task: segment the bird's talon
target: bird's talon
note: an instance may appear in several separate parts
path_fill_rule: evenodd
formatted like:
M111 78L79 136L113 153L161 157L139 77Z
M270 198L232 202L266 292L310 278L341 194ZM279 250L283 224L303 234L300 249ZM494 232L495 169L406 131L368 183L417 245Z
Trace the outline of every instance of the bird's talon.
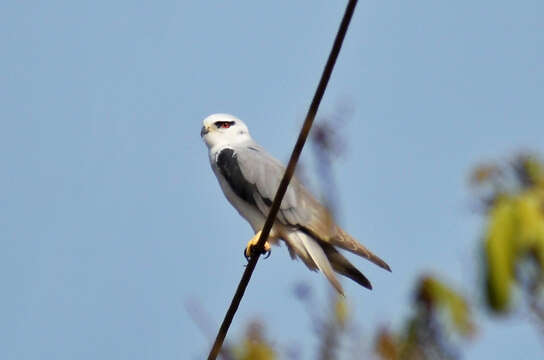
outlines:
M248 262L250 258L256 254L256 246L258 239L257 235L261 236L259 232L252 240L251 239L244 250L244 256ZM269 257L271 252L271 247L267 240L264 245L264 249L261 253L257 255L264 254L266 259L267 258Z
M243 250L243 254L247 262L249 262L250 258L250 257L247 253L247 248Z

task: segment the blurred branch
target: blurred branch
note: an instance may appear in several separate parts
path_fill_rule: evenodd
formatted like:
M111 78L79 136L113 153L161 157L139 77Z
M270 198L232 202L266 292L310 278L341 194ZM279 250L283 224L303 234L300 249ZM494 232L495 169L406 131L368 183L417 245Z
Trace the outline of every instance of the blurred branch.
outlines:
M339 198L332 168L333 160L342 155L345 151L346 142L342 137L342 128L353 111L352 107L344 103L337 106L333 113L320 118L318 123L315 125L311 135L311 144L315 154L318 177L320 179L321 193L323 197L323 202L329 210L334 216L338 216L338 209L339 207L337 202Z
M337 353L340 347L340 342L348 327L349 321L352 315L345 298L334 291L330 291L329 304L324 311L319 309L313 300L312 288L304 283L300 283L295 286L294 293L296 298L302 302L304 309L308 311L309 316L314 326L315 333L319 338L319 345L318 354L316 358L322 360L333 360L338 358Z

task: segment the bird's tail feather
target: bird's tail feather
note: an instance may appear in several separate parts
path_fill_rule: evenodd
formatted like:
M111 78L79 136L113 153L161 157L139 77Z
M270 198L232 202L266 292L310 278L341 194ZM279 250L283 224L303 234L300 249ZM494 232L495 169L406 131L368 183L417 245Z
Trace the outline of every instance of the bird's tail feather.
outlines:
M371 290L372 288L370 281L341 254L332 246L327 244L322 244L323 250L332 266L333 269L338 273L351 279L356 282L362 286Z
M313 261L319 270L326 276L329 281L333 286L340 294L345 295L342 287L335 275L333 270L334 263L332 267L328 256L324 251L321 245L314 239L309 235L303 232L298 232L297 234L303 245L307 253Z
M389 265L383 260L373 253L368 249L340 228L338 226L336 234L331 240L332 245L335 245L365 258L377 265L388 271L391 271Z

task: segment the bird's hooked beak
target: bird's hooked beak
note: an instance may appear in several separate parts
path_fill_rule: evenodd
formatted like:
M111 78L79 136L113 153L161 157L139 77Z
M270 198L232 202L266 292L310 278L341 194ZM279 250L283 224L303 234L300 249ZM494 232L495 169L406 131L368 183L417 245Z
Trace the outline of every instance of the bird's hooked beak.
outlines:
M204 125L201 129L200 136L201 134L201 138L202 137L208 133L209 131L209 130L208 126Z

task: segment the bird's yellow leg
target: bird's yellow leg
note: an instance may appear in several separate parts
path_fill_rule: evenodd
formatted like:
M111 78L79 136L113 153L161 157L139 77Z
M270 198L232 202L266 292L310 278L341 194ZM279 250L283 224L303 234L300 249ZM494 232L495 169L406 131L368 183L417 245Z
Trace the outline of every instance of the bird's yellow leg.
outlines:
M262 230L259 230L249 241L244 252L245 257L247 258L251 257L252 253L252 248L257 245L259 239L261 235ZM270 251L271 247L268 241L265 241L264 247L264 251L265 253Z

